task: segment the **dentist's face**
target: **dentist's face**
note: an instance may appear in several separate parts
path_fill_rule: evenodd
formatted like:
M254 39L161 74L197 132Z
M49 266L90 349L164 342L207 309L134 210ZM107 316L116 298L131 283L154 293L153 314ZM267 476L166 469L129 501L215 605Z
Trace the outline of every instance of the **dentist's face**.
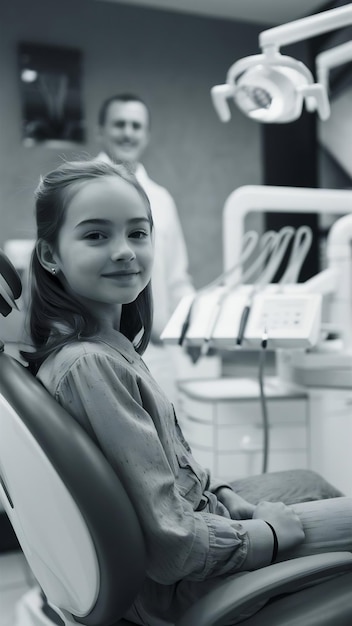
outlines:
M106 113L104 125L100 127L100 137L103 148L110 158L117 163L125 162L132 163L138 162L149 142L149 120L148 111L143 103L137 101L121 102L117 101L110 104Z

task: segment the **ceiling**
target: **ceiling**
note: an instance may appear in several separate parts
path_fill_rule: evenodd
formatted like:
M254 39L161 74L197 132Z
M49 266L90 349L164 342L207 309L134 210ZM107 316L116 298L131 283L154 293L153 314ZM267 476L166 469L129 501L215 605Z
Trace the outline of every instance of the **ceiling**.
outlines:
M182 12L191 13L211 17L251 22L259 24L275 25L284 23L324 10L328 3L327 0L104 0L112 2Z

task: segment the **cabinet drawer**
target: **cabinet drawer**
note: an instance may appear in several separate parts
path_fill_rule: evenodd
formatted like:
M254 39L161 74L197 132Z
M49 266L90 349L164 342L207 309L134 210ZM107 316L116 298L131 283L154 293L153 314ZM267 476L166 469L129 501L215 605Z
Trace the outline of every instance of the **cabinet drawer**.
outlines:
M218 429L217 438L218 451L244 450L245 451L253 449L262 449L263 443L263 428L262 424L255 424L251 429L245 426L233 428L229 427L222 427ZM305 427L287 426L280 427L276 426L269 426L269 446L270 450L284 450L307 449L307 431Z
M249 421L257 420L261 420L261 409L259 396L256 400L242 401L203 402L182 396L182 414L186 417L188 416L203 423L215 421L218 425L245 424ZM267 406L270 423L305 423L307 414L307 403L306 399L295 399L289 398L286 400L267 400Z
M221 452L237 451L255 449L261 449L263 444L263 427L261 423L256 423L239 426L223 426L216 428L212 425L204 424L188 419L183 422L182 428L186 439L191 447L196 446L216 449ZM270 450L281 450L304 449L307 447L307 431L305 426L290 425L281 427L275 425L269 428Z
M259 397L255 401L239 402L217 403L215 407L215 418L219 425L238 424L244 424L251 420L256 419L257 421L261 419L261 410ZM270 423L305 423L307 412L307 401L304 399L293 399L289 398L285 400L280 399L276 400L267 400L267 405L268 415Z

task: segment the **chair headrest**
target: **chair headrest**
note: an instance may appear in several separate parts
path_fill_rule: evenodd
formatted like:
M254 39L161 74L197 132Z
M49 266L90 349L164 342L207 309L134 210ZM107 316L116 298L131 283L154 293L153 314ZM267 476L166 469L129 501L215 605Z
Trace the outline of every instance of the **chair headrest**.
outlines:
M22 292L22 285L20 277L15 268L4 252L0 248L0 313L5 317L10 313L13 308L17 308L15 301L19 298Z

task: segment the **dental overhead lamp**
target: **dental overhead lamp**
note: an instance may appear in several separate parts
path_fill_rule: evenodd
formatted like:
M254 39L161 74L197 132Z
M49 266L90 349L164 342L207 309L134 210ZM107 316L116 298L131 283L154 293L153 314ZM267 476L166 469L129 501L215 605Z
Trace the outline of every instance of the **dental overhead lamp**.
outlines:
M326 85L320 82L315 82L312 73L303 63L291 57L282 55L279 50L280 46L297 42L352 24L352 4L323 12L263 31L259 36L259 45L262 50L262 54L246 57L234 63L228 71L226 84L214 86L210 91L216 111L223 122L230 121L231 114L228 99L232 97L236 104L244 114L259 122L270 123L281 123L294 121L301 115L303 103L308 111L312 112L316 111L322 120L326 120L331 114Z

